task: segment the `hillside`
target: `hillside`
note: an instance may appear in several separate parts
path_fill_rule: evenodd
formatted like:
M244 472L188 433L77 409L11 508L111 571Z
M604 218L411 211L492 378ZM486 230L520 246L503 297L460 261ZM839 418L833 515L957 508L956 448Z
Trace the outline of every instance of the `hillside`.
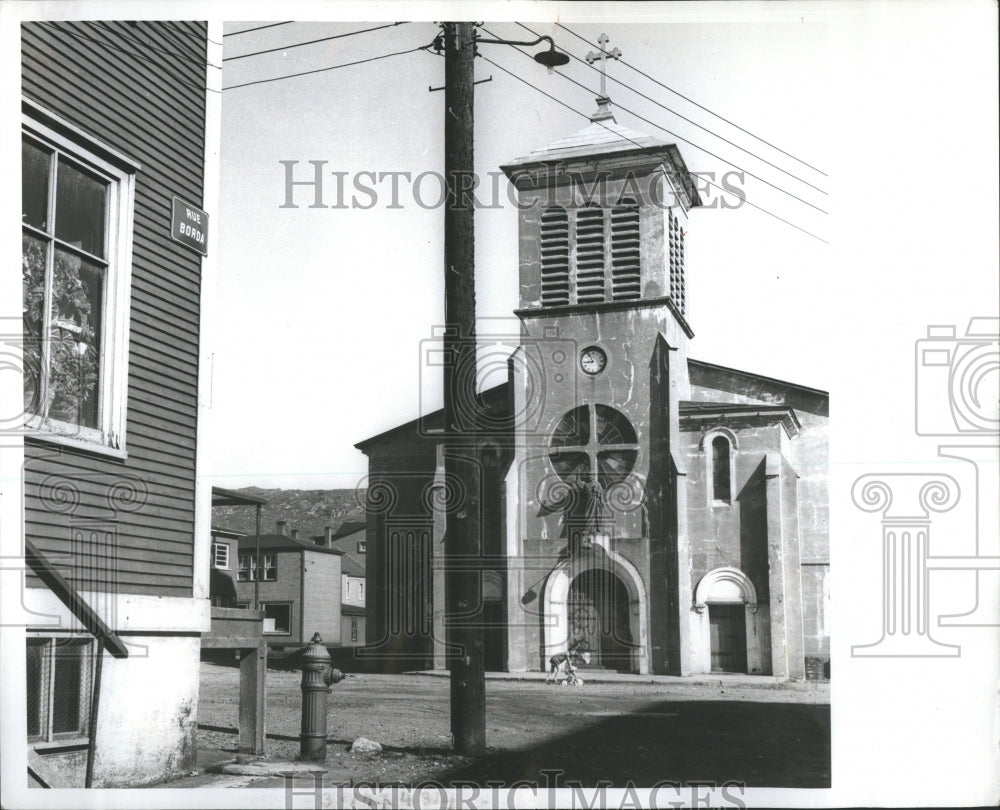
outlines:
M261 534L275 533L277 520L286 520L287 530L298 529L300 539L322 534L325 526L329 525L336 529L346 518L363 519L365 491L352 489L314 490L290 490L247 487L236 491L268 500L261 513ZM213 508L212 526L247 534L254 534L256 509L251 506Z

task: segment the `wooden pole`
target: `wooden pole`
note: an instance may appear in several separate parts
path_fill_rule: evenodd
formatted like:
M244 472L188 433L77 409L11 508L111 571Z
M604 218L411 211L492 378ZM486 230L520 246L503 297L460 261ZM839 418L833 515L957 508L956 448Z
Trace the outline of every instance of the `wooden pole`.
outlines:
M445 365L444 369L445 465L446 484L460 485L463 495L448 505L445 520L445 579L451 691L451 725L456 752L473 756L485 752L485 682L480 575L479 570L460 570L468 566L448 565L448 561L481 556L480 463L473 427L476 416L476 351L474 262L474 209L472 197L474 174L474 27L472 23L443 23L445 51L445 176L449 185L444 227L445 255Z
M105 641L103 636L99 636L97 646L88 730L88 744L85 777L85 788L91 788L93 781L93 772L96 750L97 726L98 714L100 703L100 695L102 668L104 653Z

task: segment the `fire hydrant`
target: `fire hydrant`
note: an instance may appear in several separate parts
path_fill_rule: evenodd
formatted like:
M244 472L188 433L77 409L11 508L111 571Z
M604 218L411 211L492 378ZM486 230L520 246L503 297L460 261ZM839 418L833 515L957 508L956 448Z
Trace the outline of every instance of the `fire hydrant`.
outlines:
M332 691L329 686L343 679L343 674L337 669L331 668L331 656L323 643L319 633L315 633L312 638L303 655L302 676L301 688L302 692L302 720L300 738L300 760L324 760L326 756L327 723L326 694Z

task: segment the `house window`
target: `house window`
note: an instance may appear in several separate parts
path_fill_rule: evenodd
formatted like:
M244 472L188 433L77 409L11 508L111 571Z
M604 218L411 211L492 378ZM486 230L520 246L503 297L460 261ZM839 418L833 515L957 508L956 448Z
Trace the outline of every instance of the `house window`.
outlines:
M212 547L213 561L214 567L222 569L229 569L229 545L224 543L213 543Z
M24 400L27 428L55 441L123 453L126 379L126 344L135 168L100 144L61 126L59 132L37 119L50 117L32 107L23 118L22 155L22 263Z
M263 571L261 581L276 581L276 554L261 554L262 566L258 565L256 554L248 553L239 553L239 560L238 581L254 581L257 576L259 569Z
M291 632L291 603L263 603L264 617L264 628L263 632L273 634L280 634L289 635Z
M240 553L238 557L239 564L238 577L238 581L254 581L256 573L256 563L254 554L244 553Z
M351 618L350 635L350 640L357 643L359 635L359 625L358 620L355 616Z
M719 435L712 439L712 487L713 501L731 503L731 464L730 443L726 437Z
M357 553L362 554L366 554L366 541L358 541L357 546Z
M38 637L27 639L27 721L28 741L35 743L53 743L86 737L89 732L89 720L94 656L91 638Z
M363 601L364 598L364 582L362 581L358 583L358 598Z

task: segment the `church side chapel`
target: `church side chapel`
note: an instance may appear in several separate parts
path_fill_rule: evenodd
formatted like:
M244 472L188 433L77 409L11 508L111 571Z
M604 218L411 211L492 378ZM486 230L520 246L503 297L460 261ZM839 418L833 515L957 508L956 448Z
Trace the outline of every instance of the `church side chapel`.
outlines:
M619 125L604 94L588 127L502 167L519 195L520 345L511 356L507 383L481 392L477 418L492 427L481 443L483 573L478 617L485 629L486 670L545 671L552 656L573 649L590 651L581 668L675 675L726 672L820 679L829 677L829 640L824 617L828 597L827 442L828 396L826 392L692 359L686 280L684 240L690 211L702 204L677 147ZM446 667L443 511L460 484L444 478L442 414L438 411L357 444L369 459L367 538L369 643L364 653L384 671Z

